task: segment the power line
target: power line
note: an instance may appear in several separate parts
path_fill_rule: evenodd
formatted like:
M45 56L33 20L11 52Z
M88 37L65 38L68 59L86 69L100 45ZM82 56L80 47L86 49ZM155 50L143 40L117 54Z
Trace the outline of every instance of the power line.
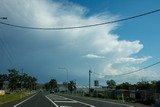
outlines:
M0 37L1 40L0 41L1 41L4 48L12 60L14 60L13 56L12 55L14 54L10 52L10 49L9 49L7 44L6 41L1 38Z
M92 73L97 74L95 75L106 76L104 77L109 76L122 76L127 75L141 71L145 69L147 69L158 64L160 64L160 61L159 61L157 62L156 62L152 64L145 67L141 68L137 70L126 73L119 74L115 75L104 75L97 73L96 73L92 71Z
M155 63L147 66L134 71L126 73L118 74L120 75L114 75L117 76L121 76L130 74L141 71L145 69L149 68L156 65L160 63L160 61L159 61Z
M41 30L61 30L74 29L85 28L98 26L102 26L103 25L115 23L125 21L132 19L133 19L144 16L155 13L160 11L160 9L156 9L156 10L151 11L137 15L125 18L124 18L117 20L110 21L101 23L91 24L87 25L77 26L63 27L49 27L51 28L36 27L24 26L20 25L12 24L4 22L0 22L0 24L1 24L13 27L26 29Z
M0 42L1 48L4 52L5 54L6 52L6 55L10 64L11 66L12 64L12 60L11 56L8 51L6 51L4 44L1 38L0 37ZM1 44L2 44L2 45L1 46Z
M16 59L15 55L17 54L14 54L13 49L11 46L13 45L9 45L9 44L5 39L6 34L5 33L3 30L3 27L2 29L0 25L0 29L2 36L1 34L1 38L6 50L7 50L13 60L17 60Z
M2 34L0 37L0 42L1 48L4 52L4 55L5 53L7 57L10 64L11 66L13 63L14 59L10 51L10 49L8 49L8 46L5 40L3 40L2 35L3 37L3 33L1 27L0 28L0 34Z

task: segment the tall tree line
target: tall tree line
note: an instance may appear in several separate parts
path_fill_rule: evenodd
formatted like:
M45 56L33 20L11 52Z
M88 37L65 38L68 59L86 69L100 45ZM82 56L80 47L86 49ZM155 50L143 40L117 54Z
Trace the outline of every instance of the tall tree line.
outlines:
M160 81L154 81L156 80L150 81L146 81L142 79L142 80L138 82L135 84L131 84L128 82L126 82L116 85L116 82L113 80L109 80L105 83L107 83L107 88L110 89L118 89L133 90L137 89L140 90L156 90L159 85L160 87Z
M55 79L51 79L50 81L44 84L43 89L48 90L46 91L54 90L59 88L57 82L57 80ZM75 81L71 81L68 83L63 84L63 86L67 88L71 93L75 90L76 90L76 82Z
M20 73L18 70L14 69L9 69L7 74L0 74L0 89L3 89L4 84L7 83L8 85L8 89L11 91L24 89L29 90L35 90L37 85L37 79L33 76L31 76L25 73Z

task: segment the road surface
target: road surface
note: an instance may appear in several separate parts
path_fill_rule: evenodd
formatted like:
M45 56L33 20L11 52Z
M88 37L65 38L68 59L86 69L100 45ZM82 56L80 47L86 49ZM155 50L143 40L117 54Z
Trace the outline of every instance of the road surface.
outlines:
M45 94L41 92L39 92L28 98L16 103L8 104L1 105L1 107L134 107L129 105L124 104L109 102L104 100L100 100L92 98L79 97L64 95L59 96L61 95L49 94Z

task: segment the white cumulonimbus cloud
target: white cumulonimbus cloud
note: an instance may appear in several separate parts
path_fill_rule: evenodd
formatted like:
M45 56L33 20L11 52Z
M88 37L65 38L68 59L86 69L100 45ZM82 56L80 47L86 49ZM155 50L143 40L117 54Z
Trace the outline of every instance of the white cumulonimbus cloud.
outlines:
M122 73L130 69L136 69L129 64L138 64L142 63L146 61L150 58L145 56L141 58L131 57L139 53L139 51L143 49L143 44L138 40L133 41L123 40L119 40L120 35L114 34L113 35L112 31L118 28L118 23L113 23L115 24L110 24L102 26L87 28L69 30L53 31L47 31L31 30L26 32L30 34L29 38L25 37L23 38L27 38L29 42L31 39L37 43L35 47L31 44L26 45L29 47L27 51L28 51L30 56L25 55L26 60L30 60L31 55L38 57L39 56L41 60L39 63L43 62L43 58L49 59L45 66L44 63L41 64L52 71L53 61L55 61L54 66L60 66L57 64L64 64L64 59L68 66L76 64L76 68L70 68L73 69L77 69L75 72L83 71L85 69L84 61L93 59L92 63L96 63L99 73L106 74L109 72L111 74L115 74ZM96 23L105 22L117 19L117 16L105 13L101 13L93 16L86 16L87 12L89 12L89 9L69 2L61 2L49 0L46 1L42 0L33 0L27 1L29 0L1 0L0 6L0 10L1 16L7 16L9 23L27 26L38 27L57 27L78 26L92 24ZM24 49L23 44L23 40L18 42L15 46L19 47L18 50ZM94 59L105 59L102 61L94 61ZM18 37L14 36L13 40L17 41L19 36ZM80 73L82 77L86 75L84 71L84 73ZM16 33L22 29L18 29L17 32L12 33L12 36L14 33L20 35ZM121 65L127 65L122 68ZM23 36L23 32L19 33ZM77 65L81 65L79 69ZM22 47L19 46L21 43ZM84 60L79 60L81 58Z

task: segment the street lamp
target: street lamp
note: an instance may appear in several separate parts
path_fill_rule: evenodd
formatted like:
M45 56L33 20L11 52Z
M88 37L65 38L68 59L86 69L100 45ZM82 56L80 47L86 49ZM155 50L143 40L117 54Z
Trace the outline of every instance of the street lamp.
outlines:
M68 69L64 67L60 67L57 69L65 70L67 75L66 74L67 82L67 93L68 91Z
M60 66L58 69L65 70L67 74L66 76L67 82L68 85L68 69L64 67L61 68Z

